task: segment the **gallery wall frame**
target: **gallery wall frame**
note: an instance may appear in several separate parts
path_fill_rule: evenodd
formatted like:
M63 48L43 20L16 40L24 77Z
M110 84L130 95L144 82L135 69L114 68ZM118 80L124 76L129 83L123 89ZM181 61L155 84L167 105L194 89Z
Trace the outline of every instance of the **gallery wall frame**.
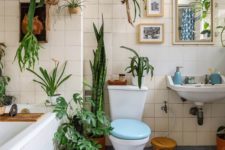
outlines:
M146 4L147 10L146 8L146 13L147 17L163 17L164 15L164 0L147 0Z
M34 17L33 26L33 32L35 35L38 41L43 43L47 43L47 39L46 22L46 16L47 18L46 11L46 5L41 6L43 7L36 8ZM29 7L29 3L25 2L21 2L20 5L20 37L20 41L22 40L25 35L28 22L28 18L27 15Z
M141 43L146 43L159 44L164 42L164 24L160 24L156 23L158 24L150 23L142 23L144 24L139 24L138 27L138 35L137 33L138 38L138 42Z

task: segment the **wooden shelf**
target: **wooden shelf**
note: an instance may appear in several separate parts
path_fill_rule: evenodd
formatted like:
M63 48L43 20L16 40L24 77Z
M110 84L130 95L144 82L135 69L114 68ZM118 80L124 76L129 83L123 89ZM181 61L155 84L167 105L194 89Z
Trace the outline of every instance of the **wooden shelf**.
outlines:
M16 116L12 117L9 116L9 114L5 114L1 116L0 117L0 122L35 122L44 114L42 113L18 113Z

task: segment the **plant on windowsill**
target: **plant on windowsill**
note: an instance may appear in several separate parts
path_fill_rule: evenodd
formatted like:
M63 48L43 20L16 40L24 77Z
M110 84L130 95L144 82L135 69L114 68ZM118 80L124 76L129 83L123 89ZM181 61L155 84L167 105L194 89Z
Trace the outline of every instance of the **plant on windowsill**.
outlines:
M89 137L89 133L92 132L98 132L97 127L97 122L99 121L99 116L97 116L92 112L85 108L84 101L80 94L76 93L73 96L73 100L69 102L66 101L63 97L59 97L57 100L57 104L54 109L55 114L56 112L56 117L62 121L62 122L54 136L54 141L56 141L56 145L58 150L98 150L102 147L96 141L90 138ZM110 123L105 118L101 118L100 120L103 125L107 129ZM91 101L88 103L91 103L94 108L94 103ZM102 115L105 112L101 112Z
M96 37L97 43L97 49L93 51L94 56L94 60L90 61L90 65L92 73L92 84L91 89L92 93L91 98L92 99L94 104L92 108L92 112L94 113L97 118L96 125L96 127L88 127L90 128L89 133L88 133L90 137L95 139L99 144L100 142L102 146L102 150L106 149L105 148L105 136L110 134L111 129L110 125L110 121L107 118L104 112L104 89L107 71L106 60L106 55L104 41L104 20L102 15L102 24L99 30L97 28L95 24L93 24L94 32ZM104 122L108 122L106 129L105 126Z
M217 130L217 141L216 139L217 143L217 150L224 150L225 148L225 126L220 126Z
M83 5L83 1L79 0L65 0L66 2L67 3L59 7L59 11L60 10L64 8L68 8L69 15L70 14L77 14L81 11L79 10L82 9Z
M39 51L41 47L36 37L33 32L33 24L34 16L36 8L41 7L43 6L44 2L44 0L40 0L39 5L36 6L36 0L30 0L30 3L28 13L28 22L27 31L25 35L21 41L16 53L16 55L14 59L14 61L17 59L20 69L21 73L24 69L33 67L34 69L35 64L39 59Z
M134 50L130 48L123 46L120 47L130 51L134 53L135 56L129 58L131 59L130 64L125 70L132 74L132 84L138 86L140 89L142 86L145 78L144 75L150 73L151 73L151 77L153 77L154 68L149 62L149 61L148 57L143 57L139 56L139 54Z
M5 106L8 105L9 101L8 103L8 98L6 98L10 96L6 96L6 88L10 79L8 76L3 76L3 70L2 72L4 65L3 67L2 59L5 55L5 51L6 45L4 43L0 43L0 115L4 114L5 110Z
M27 69L27 70L35 75L39 80L34 79L33 81L41 85L41 87L45 92L49 98L48 99L46 102L52 104L50 105L55 105L56 103L56 99L61 95L57 93L56 93L58 88L67 80L72 76L71 74L67 75L64 78L64 73L66 68L67 62L65 62L61 73L59 75L59 62L55 60L54 59L55 65L55 67L54 67L52 72L48 72L47 69L45 69L41 67L39 68L40 74L39 74L32 70L28 68Z

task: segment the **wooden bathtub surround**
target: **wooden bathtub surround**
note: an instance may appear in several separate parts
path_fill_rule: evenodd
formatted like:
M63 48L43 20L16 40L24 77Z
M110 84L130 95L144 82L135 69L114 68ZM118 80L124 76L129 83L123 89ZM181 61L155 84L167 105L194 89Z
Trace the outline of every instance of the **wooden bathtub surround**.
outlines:
M0 117L0 122L34 122L38 121L38 119L45 113L19 113L15 116L14 117L10 117L8 113L5 114L1 116Z

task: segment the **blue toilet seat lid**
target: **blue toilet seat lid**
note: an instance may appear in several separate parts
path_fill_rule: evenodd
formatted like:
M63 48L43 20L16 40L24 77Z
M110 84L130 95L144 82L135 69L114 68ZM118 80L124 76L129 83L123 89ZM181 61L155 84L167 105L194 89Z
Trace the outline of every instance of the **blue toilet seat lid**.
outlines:
M147 138L151 133L151 131L149 127L144 123L140 121L132 119L117 119L112 122L111 125L113 128L111 135L118 138L128 140L137 140Z

